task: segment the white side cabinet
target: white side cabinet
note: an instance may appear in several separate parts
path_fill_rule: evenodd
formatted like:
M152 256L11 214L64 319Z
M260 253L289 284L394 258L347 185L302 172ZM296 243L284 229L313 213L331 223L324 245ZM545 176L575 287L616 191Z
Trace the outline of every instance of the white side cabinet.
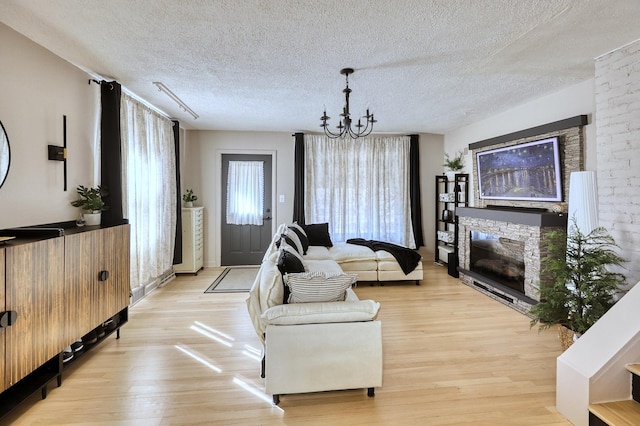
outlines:
M182 263L174 265L174 271L177 273L192 273L197 274L198 271L203 268L203 235L204 227L203 225L204 207L194 207L192 208L182 208Z

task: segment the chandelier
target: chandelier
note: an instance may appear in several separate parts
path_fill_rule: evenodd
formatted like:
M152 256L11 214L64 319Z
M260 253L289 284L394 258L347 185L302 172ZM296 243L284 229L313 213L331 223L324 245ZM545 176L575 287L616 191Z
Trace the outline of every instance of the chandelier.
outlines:
M345 103L339 124L336 127L338 132L332 132L328 127L329 125L327 121L331 118L326 113L326 108L321 118L322 124L320 125L324 130L325 134L332 139L348 137L355 139L369 135L373 129L373 125L376 121L373 114L367 108L366 115L359 118L357 123L352 128L352 120L350 115L349 102L349 96L352 91L348 85L348 81L349 75L353 73L355 69L349 68L344 68L339 72L345 76L346 80L346 86L343 92L345 95ZM365 124L361 124L364 118Z

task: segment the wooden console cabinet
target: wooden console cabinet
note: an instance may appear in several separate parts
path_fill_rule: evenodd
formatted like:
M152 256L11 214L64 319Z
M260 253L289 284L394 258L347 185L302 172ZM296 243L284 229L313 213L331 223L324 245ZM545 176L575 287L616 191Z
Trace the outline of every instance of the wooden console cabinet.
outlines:
M40 234L37 227L0 231L0 235L9 235L13 231L19 237L0 246L0 314L13 313L13 320L0 322L0 417L39 388L46 397L47 382L56 378L59 386L62 380L62 352L71 344L116 315L121 318L118 327L126 322L130 291L129 278L129 224L110 227L59 228L57 236Z

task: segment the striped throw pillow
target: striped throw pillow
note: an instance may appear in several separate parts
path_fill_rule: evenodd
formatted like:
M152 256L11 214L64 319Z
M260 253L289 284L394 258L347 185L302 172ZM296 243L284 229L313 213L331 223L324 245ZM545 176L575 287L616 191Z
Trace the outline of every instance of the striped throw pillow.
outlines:
M352 286L357 280L357 274L312 272L286 274L284 278L285 285L289 286L290 294L287 303L331 302L345 300L346 290Z

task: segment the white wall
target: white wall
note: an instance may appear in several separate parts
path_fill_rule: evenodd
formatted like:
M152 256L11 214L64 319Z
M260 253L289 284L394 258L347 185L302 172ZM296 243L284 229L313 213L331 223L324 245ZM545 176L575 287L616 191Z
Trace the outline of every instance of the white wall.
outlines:
M219 239L220 219L220 162L222 153L274 153L276 174L275 179L273 211L275 220L274 225L292 221L294 188L294 140L292 133L262 132L204 131L186 131L185 143L181 152L183 164L182 181L182 188L192 188L200 198L196 204L205 206L205 266L220 266L220 243ZM420 139L421 180L423 228L426 247L422 250L424 258L428 260L433 250L435 235L433 223L435 214L433 205L434 193L434 175L442 172L442 136L423 134ZM284 195L284 203L277 202L279 195Z
M73 220L79 215L80 211L69 204L77 198L75 191L77 185L94 185L93 146L95 140L96 113L100 90L96 84L89 85L87 74L4 25L0 23L0 50L2 54L0 65L0 118L7 132L11 149L11 163L8 176L0 191L0 229L4 228ZM63 146L63 115L67 115L68 175L68 190L63 192L63 163L47 160L47 144Z

